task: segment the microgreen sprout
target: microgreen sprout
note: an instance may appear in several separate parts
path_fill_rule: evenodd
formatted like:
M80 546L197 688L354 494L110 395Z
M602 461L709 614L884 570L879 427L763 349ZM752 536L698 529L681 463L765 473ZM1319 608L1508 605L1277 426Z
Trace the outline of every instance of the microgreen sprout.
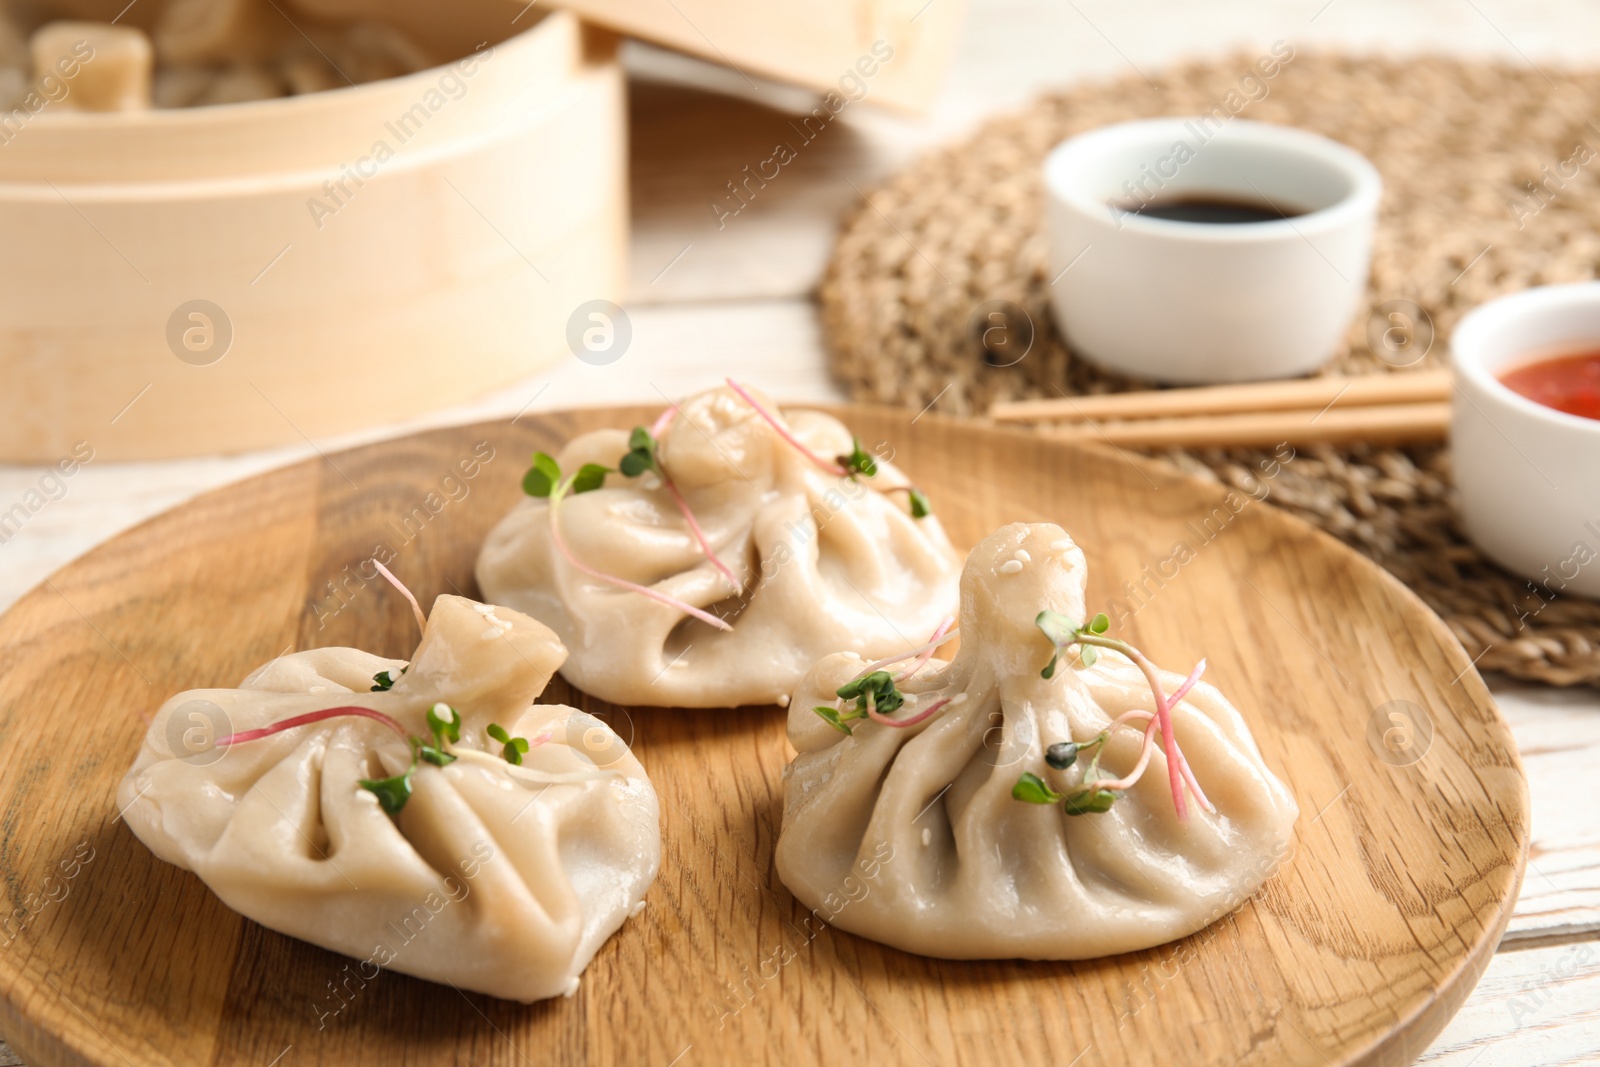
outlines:
M1083 633L1096 635L1105 633L1109 626L1109 618L1103 613L1095 615L1086 626L1080 628L1062 615L1047 610L1039 613L1035 623L1055 647L1055 653L1041 672L1041 676L1047 680L1053 677L1062 651L1074 643L1080 643ZM1097 653L1092 645L1082 641L1080 645L1079 658L1085 667L1092 667L1097 660Z
M951 698L940 699L922 711L905 719L890 719L889 714L903 706L905 699L896 686L896 679L883 670L872 670L838 688L835 693L842 701L855 700L855 708L842 709L819 705L812 710L836 729L848 735L854 734L850 722L864 718L883 725L896 728L907 728L924 722L951 702Z
M1076 742L1062 742L1053 744L1046 749L1045 758L1048 765L1057 770L1066 770L1076 762L1080 747Z
M1093 667L1100 647L1118 651L1142 670L1153 694L1155 714L1138 710L1124 713L1090 743L1060 742L1046 750L1046 763L1060 771L1074 764L1083 749L1094 746L1094 755L1082 777L1087 788L1063 799L1068 814L1100 813L1108 810L1118 794L1138 781L1150 761L1155 734L1160 733L1175 809L1180 819L1186 818L1185 785L1205 810L1214 810L1202 791L1174 736L1171 711L1196 683L1205 667L1204 659L1170 697L1164 691L1156 667L1142 652L1125 642L1104 636L1111 622L1103 612L1081 625L1058 613L1045 609L1036 616L1036 625L1053 646L1053 655L1040 674L1045 679L1053 678L1063 653L1076 645L1078 661L1085 667ZM1099 761L1112 730L1141 717L1145 722L1141 755L1132 773L1109 782L1098 778ZM1033 799L1038 793L1020 780L1013 796L1036 803L1055 803Z
M1075 816L1089 814L1098 814L1108 812L1119 794L1106 789L1092 789L1069 795L1062 804L1066 814Z
M850 473L843 465L823 459L795 437L793 433L758 401L754 397L747 389L732 378L728 378L725 383L739 396L784 440L817 466L827 472L835 475L844 476Z
M563 484L575 495L602 488L607 474L612 473L612 469L599 464L585 463L563 483L559 466L554 458L544 452L536 452L533 457L532 464L524 476L522 486L525 493L531 497L542 498L552 497Z
M439 701L426 712L426 720L434 743L430 745L418 738L413 737L409 739L413 752L413 769L418 758L441 768L453 762L458 758L445 749L446 742L458 742L460 738L460 715L452 706Z
M390 690L408 670L408 666L402 668L398 671L387 670L376 673L372 679L374 683L370 692L382 692Z
M898 709L904 702L903 695L899 693L893 678L887 671L879 670L853 680L838 688L835 695L844 700L856 700L860 717L865 717L868 699L872 699L876 710L882 714L888 714Z
M736 592L743 587L730 568L721 561L690 508L687 501L661 461L659 435L669 425L676 413L676 408L668 408L653 428L635 427L629 436L629 451L621 458L618 465L620 472L629 477L636 477L648 471L655 471L665 488L674 501L702 552Z
M551 456L541 452L535 454L532 466L524 477L523 488L530 496L548 498L551 540L569 565L595 579L667 605L721 630L731 631L732 627L724 620L675 597L596 569L581 561L571 550L562 534L559 513L560 506L566 496L600 488L609 469L597 464L585 464L577 472L562 479L559 467Z
M852 453L831 462L818 455L798 439L773 413L768 411L746 388L732 378L728 378L725 383L739 396L784 440L825 472L853 479L859 474L871 478L878 474L878 461L863 448L858 438L852 438ZM915 487L908 484L885 487L883 493L906 491L909 495L909 510L912 517L918 519L927 517L932 511L927 496Z
M1055 770L1065 770L1074 764L1083 750L1091 748L1095 751L1082 777L1088 787L1068 795L1056 792L1041 778L1031 773L1022 774L1012 791L1013 799L1044 805L1062 804L1066 813L1074 816L1108 811L1118 795L1098 780L1099 760L1111 732L1107 730L1085 743L1065 742L1053 744L1046 749L1046 762Z
M382 809L391 816L399 815L412 795L414 774L420 761L444 768L465 754L479 760L493 758L474 749L451 751L447 747L460 741L462 717L459 711L447 703L437 702L425 712L430 739L410 735L399 721L384 712L357 705L343 706L300 714L260 728L228 735L217 739L216 746L224 748L274 735L296 727L341 717L366 718L385 726L406 742L411 755L410 763L402 773L381 779L358 779L358 785L375 796ZM504 760L518 766L528 751L551 740L552 735L547 732L530 741L526 738L509 736L502 727L492 723L486 731L490 737L501 744Z
M383 811L392 816L397 815L404 808L412 793L412 777L415 767L415 760L412 765L402 774L382 779L359 779L359 785L375 795Z
M341 717L361 717L375 721L388 728L404 739L409 736L399 721L381 711L357 705L350 705L310 712L288 718L264 727L231 734L215 739L215 747L227 747L271 736L295 727Z
M847 682L836 690L837 697L845 701L855 700L855 707L843 710L825 706L814 707L813 711L835 728L848 735L853 733L850 722L871 717L875 713L881 716L898 709L905 700L896 687L894 678L885 670L875 670Z
M554 458L543 452L535 452L532 458L532 463L522 480L523 491L529 496L538 498L548 497L560 479L560 469Z
M487 736L502 745L502 755L507 762L513 765L520 765L524 754L529 751L530 746L527 738L510 736L505 729L497 724L491 723L486 729Z
M426 717L429 728L434 737L436 745L442 746L445 741L458 742L460 738L461 715L453 707L443 702L433 704L427 713Z
M1013 787L1012 793L1013 799L1040 805L1054 805L1063 801L1065 796L1055 791L1039 776L1030 772L1024 772Z
M370 561L380 575L386 579L392 586L400 592L409 603L420 630L425 630L427 619L416 598L406 586L379 560L373 557Z
M847 723L843 714L837 708L826 706L814 706L813 712L830 724L833 728L847 735L853 734L853 728ZM853 715L849 718L865 717Z
M341 717L355 717L366 718L384 725L406 741L412 755L411 763L403 774L381 779L360 779L358 784L375 795L386 814L394 815L401 811L412 793L411 779L420 757L440 766L452 761L454 757L425 743L422 739L410 736L398 720L380 711L357 705L350 705L310 712L288 718L261 728L235 733L216 739L216 747L229 747L274 735L296 727Z
M870 478L875 476L878 471L877 463L873 456L862 447L859 438L852 438L852 452L846 456L839 456L836 462L853 476L859 474Z
M618 469L623 475L632 478L651 470L659 470L658 443L648 428L641 426L634 428L629 437L629 452L624 455L619 462Z

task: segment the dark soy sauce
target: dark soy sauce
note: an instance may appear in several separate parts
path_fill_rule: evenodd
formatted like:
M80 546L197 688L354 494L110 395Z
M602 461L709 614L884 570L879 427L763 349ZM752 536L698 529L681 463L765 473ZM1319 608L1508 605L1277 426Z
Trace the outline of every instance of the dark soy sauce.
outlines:
M1233 225L1264 222L1297 217L1307 213L1299 209L1283 204L1276 206L1260 202L1214 195L1199 194L1158 200L1132 207L1131 213L1145 217L1188 223Z

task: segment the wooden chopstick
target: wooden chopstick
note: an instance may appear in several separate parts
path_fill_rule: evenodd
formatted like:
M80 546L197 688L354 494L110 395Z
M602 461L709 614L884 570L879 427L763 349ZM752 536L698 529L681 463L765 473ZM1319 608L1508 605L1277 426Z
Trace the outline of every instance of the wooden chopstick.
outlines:
M1450 404L1436 402L1412 404L1398 403L1358 407L1337 405L1320 412L1305 410L1273 411L1100 423L1096 422L1040 431L1041 435L1053 439L1092 441L1132 447L1268 447L1282 443L1298 446L1363 442L1379 444L1437 441L1447 437L1450 420Z
M990 417L999 422L1055 421L1060 422L1117 419L1147 419L1297 410L1388 405L1418 405L1449 400L1451 379L1448 369L1415 372L1320 378L997 403L990 408Z

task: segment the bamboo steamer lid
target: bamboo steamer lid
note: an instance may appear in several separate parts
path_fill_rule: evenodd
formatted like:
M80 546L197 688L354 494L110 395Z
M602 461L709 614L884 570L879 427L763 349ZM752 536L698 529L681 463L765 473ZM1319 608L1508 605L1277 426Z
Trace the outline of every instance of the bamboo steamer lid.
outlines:
M949 59L965 7L962 0L602 0L549 0L550 6L570 10L586 20L629 36L694 55L750 75L758 75L828 93L920 112L929 105ZM446 4L438 0L294 0L295 7L327 18L379 18L426 40L471 37L473 32L501 24L533 6L525 0L476 0Z

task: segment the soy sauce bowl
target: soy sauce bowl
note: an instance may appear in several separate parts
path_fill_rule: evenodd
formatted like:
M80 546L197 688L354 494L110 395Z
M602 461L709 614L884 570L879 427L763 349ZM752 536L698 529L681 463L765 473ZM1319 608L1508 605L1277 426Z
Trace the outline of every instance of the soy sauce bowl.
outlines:
M1451 441L1453 466L1463 521L1469 536L1490 558L1530 581L1530 590L1541 604L1567 592L1600 597L1600 421L1546 407L1511 390L1499 378L1505 372L1556 350L1600 349L1600 282L1535 287L1485 304L1465 316L1454 330L1450 346L1455 375Z
M1205 118L1144 120L1112 125L1072 138L1054 149L1045 162L1052 301L1058 323L1072 351L1106 367L1156 381L1196 384L1285 377L1312 371L1336 352L1366 286L1381 180L1375 168L1356 151L1310 132L1246 120ZM1147 217L1128 208L1198 196L1254 203L1289 216L1261 222L1210 224Z

